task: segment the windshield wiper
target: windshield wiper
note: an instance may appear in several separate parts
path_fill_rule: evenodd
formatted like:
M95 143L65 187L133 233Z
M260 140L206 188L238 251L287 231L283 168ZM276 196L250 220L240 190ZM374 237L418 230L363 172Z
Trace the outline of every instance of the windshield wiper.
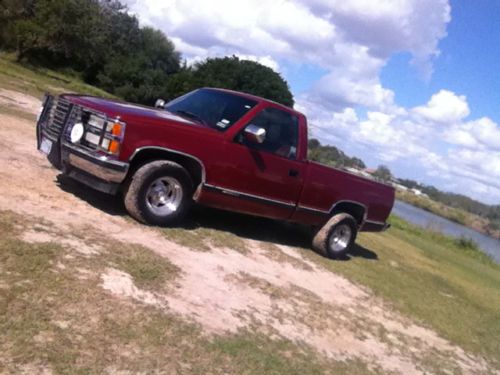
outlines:
M199 116L189 111L183 110L176 110L175 113L186 116L190 118L194 119L203 124L208 126L208 124Z

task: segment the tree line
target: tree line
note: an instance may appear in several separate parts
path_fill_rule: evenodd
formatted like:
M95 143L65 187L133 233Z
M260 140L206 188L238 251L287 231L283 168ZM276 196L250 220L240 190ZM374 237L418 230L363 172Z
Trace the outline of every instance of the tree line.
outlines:
M500 205L488 205L461 194L442 191L433 186L420 183L410 179L399 179L399 183L411 189L414 188L418 189L429 196L432 199L452 207L462 209L473 214L489 219L494 229L500 229Z
M126 100L138 103L151 104L158 98L170 99L199 87L213 86L242 91L268 98L292 107L294 102L287 83L277 72L256 62L241 60L235 57L208 59L189 67L181 58L173 43L159 30L149 27L141 27L137 18L127 12L127 8L119 0L0 0L0 50L16 52L18 61L48 68L79 76L85 82L103 89Z
M366 167L365 163L360 159L356 157L350 157L341 150L334 146L330 145L322 145L319 140L315 138L311 138L308 142L308 158L311 160L316 161L323 164L335 167L350 167L360 169L365 169Z

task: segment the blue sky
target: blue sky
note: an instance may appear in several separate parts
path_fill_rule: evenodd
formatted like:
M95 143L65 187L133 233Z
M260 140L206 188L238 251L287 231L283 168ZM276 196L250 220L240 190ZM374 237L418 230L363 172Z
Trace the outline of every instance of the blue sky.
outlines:
M396 92L396 101L405 107L417 105L423 102L435 92L444 87L454 92L466 95L471 108L471 116L488 116L496 121L500 121L500 110L498 94L500 90L500 2L493 0L485 0L473 1L463 0L459 1L451 1L451 13L452 19L447 28L448 35L440 41L439 46L441 53L434 63L434 73L429 82L422 80L416 71L407 65L410 58L409 53L403 53L392 56L382 73L382 83Z
M312 135L326 144L334 144L349 154L361 157L370 167L386 164L396 176L414 179L447 191L461 193L491 204L500 204L500 112L497 98L500 87L500 76L497 72L500 60L500 2L491 0L466 1L437 0L278 0L271 2L263 0L219 0L199 2L195 8L188 0L126 0L131 12L137 14L142 24L154 26L164 31L189 63L212 57L236 55L241 58L257 61L278 71L289 83L296 100L296 107L308 116Z

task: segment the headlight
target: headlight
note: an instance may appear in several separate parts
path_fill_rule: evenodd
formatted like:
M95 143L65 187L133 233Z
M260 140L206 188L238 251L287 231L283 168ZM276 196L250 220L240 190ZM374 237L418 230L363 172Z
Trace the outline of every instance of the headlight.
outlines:
M100 130L102 130L103 129L106 122L106 119L103 118L94 114L91 114L89 117L88 121L88 125L96 128Z
M73 125L70 135L70 139L72 143L76 143L80 141L84 133L84 127L82 123L77 123Z
M124 136L126 124L117 118L114 119L108 118L103 114L96 113L86 109L83 109L82 119L83 133L77 141L82 140L83 145L114 156L118 155L120 151ZM75 134L75 139L77 138L77 134Z
M90 143L96 145L96 146L99 145L100 137L99 135L92 133L88 131L87 131L85 135L85 140Z

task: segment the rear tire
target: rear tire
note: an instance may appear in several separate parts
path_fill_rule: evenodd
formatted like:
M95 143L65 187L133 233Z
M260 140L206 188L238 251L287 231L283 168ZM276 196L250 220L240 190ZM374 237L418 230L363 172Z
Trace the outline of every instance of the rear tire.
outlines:
M132 217L141 222L153 225L164 226L170 226L178 224L185 216L188 212L192 202L193 183L188 173L183 167L176 163L170 161L158 160L146 164L140 167L131 177L125 189L124 196L124 203L127 210Z
M313 248L322 254L332 259L338 259L344 257L353 248L357 234L357 224L355 219L350 215L346 213L340 213L333 216L316 234L313 238Z

